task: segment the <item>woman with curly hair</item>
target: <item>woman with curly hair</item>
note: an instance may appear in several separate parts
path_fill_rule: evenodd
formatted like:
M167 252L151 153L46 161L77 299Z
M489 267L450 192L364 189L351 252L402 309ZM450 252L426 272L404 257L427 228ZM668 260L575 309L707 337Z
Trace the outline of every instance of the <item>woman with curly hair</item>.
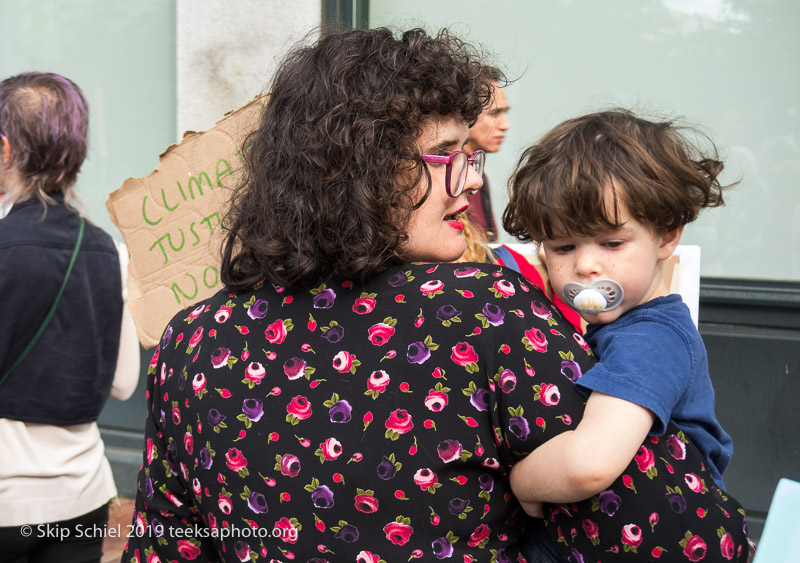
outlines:
M510 490L508 472L515 461L580 420L583 399L569 381L594 363L587 346L541 292L515 273L496 265L453 263L466 250L461 215L468 208L467 195L480 189L484 154L464 152L469 128L491 96L491 80L475 50L444 31L434 37L418 29L396 36L385 28L334 33L291 52L277 72L259 126L245 144L248 177L236 191L227 217L221 276L227 288L175 316L165 329L151 365L144 456L126 561L343 561L368 563L447 559L462 561L522 561L520 539L531 536L531 523ZM543 539L532 552L546 561L554 543Z

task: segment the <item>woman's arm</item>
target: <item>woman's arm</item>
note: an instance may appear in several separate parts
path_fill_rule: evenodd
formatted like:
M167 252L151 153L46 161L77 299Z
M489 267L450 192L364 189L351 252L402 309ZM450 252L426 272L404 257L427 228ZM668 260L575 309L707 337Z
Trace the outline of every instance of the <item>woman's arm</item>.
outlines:
M537 502L566 503L582 500L605 490L624 470L631 461L653 425L654 415L647 409L636 404L598 392L592 392L587 402L584 416L575 430L565 432L551 439L513 466L510 485L528 513L535 516Z
M111 397L123 401L129 399L135 391L138 382L140 366L140 348L136 333L136 328L128 306L126 281L128 260L128 251L124 244L114 241L118 251L122 281L122 291L123 305L119 348L115 372L110 393Z

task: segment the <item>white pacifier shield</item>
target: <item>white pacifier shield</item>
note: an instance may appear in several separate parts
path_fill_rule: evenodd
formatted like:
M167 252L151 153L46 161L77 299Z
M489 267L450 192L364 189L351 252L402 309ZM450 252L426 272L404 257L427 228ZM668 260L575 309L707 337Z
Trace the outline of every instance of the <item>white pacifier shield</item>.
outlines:
M587 313L598 313L611 310L619 306L623 302L624 292L619 282L609 279L600 279L587 286L577 282L566 282L562 290L577 311Z

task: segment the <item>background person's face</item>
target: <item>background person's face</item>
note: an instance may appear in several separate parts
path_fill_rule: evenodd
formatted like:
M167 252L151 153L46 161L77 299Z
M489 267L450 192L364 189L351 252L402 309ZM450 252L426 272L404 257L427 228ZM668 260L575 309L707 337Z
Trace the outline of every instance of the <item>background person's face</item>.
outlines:
M507 116L509 109L508 101L504 89L494 83L494 94L490 106L484 109L477 121L469 130L469 141L467 150L473 152L480 149L488 153L498 152L505 137L506 131L510 128Z
M428 197L420 208L413 212L408 229L408 240L401 248L404 259L411 261L436 262L451 262L459 258L465 250L464 223L456 217L469 207L467 196L482 186L482 179L473 168L469 166L464 190L456 199L448 196L445 186L446 164L426 163L431 175L432 187ZM468 136L468 128L465 122L459 118L452 117L439 119L431 119L424 128L418 143L421 154L431 154L446 155L463 148ZM426 179L424 175L417 187L417 197L422 199L427 189Z

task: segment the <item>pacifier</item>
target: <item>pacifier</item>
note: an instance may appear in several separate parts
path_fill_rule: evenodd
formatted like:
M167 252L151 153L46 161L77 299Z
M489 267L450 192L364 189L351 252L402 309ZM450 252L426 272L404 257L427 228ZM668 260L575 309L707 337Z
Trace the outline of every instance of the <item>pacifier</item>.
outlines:
M616 281L609 279L599 279L586 286L577 282L566 282L563 287L563 292L566 298L578 312L594 314L611 310L622 304L624 293L622 286Z

